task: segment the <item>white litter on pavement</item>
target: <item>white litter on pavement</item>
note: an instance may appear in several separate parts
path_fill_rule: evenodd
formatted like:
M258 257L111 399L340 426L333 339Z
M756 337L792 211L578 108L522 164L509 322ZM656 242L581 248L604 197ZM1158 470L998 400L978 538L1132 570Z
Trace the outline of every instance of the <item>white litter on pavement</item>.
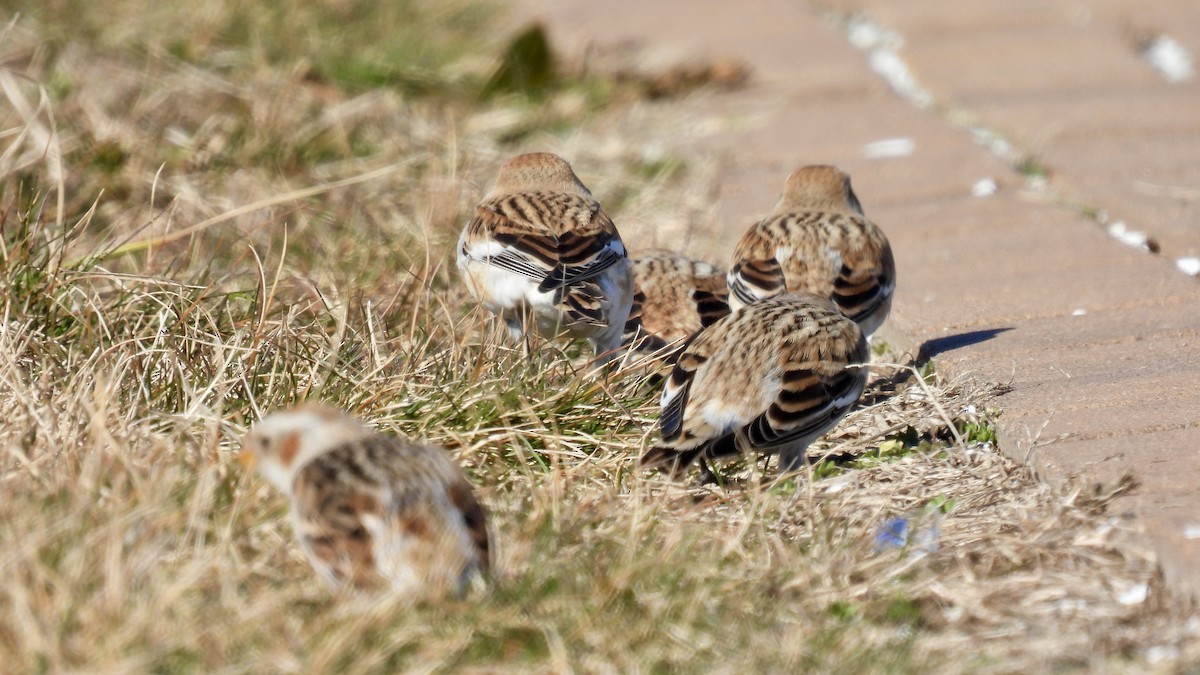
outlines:
M1143 51L1144 58L1169 82L1176 83L1190 80L1195 74L1192 57L1184 47L1168 36L1162 35L1154 39Z
M907 138L896 138L892 139L886 139L869 143L863 147L864 156L871 159L902 157L910 156L915 149L915 142Z
M1119 241L1129 246L1149 251L1149 237L1142 231L1129 229L1123 221L1119 221L1111 224L1107 228L1110 235Z
M1200 276L1200 257L1184 257L1177 259L1176 264L1177 268L1185 274L1192 276Z
M971 192L973 196L980 197L990 196L996 193L998 189L997 183L992 178L987 178L977 181L972 187Z

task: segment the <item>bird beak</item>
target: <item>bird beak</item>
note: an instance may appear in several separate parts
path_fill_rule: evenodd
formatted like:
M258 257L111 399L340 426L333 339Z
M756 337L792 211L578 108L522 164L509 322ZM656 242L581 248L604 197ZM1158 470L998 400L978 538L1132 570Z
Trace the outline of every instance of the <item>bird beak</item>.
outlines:
M238 455L239 462L245 470L250 471L257 465L257 456L247 448L243 447Z

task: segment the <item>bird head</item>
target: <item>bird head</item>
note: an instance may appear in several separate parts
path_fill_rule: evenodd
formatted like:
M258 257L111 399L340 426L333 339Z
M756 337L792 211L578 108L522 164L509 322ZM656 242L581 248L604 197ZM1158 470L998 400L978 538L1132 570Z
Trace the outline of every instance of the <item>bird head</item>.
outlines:
M258 473L285 492L289 493L296 474L305 464L331 449L369 433L366 427L356 420L338 410L320 404L302 404L295 407L269 414L251 428L243 439L239 456L240 463L248 470L257 469Z
M829 210L849 211L862 217L863 212L857 197L851 187L850 177L836 167L827 165L812 165L798 169L790 174L786 182L776 211Z
M553 153L537 152L518 155L502 165L490 195L509 194L533 190L548 190L591 196L590 192L577 177L569 163L561 157Z

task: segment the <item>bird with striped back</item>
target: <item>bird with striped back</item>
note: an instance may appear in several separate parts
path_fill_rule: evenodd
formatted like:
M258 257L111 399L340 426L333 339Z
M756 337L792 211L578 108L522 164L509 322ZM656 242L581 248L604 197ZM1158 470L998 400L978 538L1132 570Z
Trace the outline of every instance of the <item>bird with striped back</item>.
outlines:
M813 295L788 293L752 303L728 315L701 331L684 349L665 384L660 403L660 442L640 459L643 467L664 469L678 478L693 461L700 461L702 483L715 478L706 460L743 453L780 454L779 469L782 474L801 469L806 461L808 446L836 426L862 395L868 378L869 347L859 327L839 312L828 299Z
M494 185L464 227L458 245L458 266L470 292L484 307L502 316L515 340L532 329L545 337L571 336L589 340L601 364L617 356L632 301L632 272L618 229L564 159L551 153L529 153L512 158L502 167Z
M660 358L668 364L672 363L686 340L699 331L729 313L728 296L724 270L706 262L667 251L653 251L633 261L634 289L633 304L626 324L624 344L638 358Z
M787 292L807 292L829 298L843 314L856 322L868 338L884 323L890 311L896 280L896 269L890 245L882 230L865 217L847 175L833 166L816 165L798 169L789 176L780 199L772 214L754 224L743 236L735 248L727 278L732 309Z

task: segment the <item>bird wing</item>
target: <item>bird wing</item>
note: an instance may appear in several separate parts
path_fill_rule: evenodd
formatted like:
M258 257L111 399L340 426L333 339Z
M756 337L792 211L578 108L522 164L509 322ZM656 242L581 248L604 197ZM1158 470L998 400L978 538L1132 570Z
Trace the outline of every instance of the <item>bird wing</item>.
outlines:
M561 289L596 277L626 257L626 252L614 224L595 202L579 196L554 195L554 204L563 207L564 213L579 219L565 226L553 226L545 221L549 217L527 206L532 200L502 198L485 202L476 208L475 214L466 225L461 254L465 257L499 267L527 277L539 284L538 291L545 292ZM532 195L546 200L546 195Z
M476 208L475 214L465 227L460 252L462 256L522 275L540 284L557 264L556 244L552 235L535 235L500 213L482 205Z
M692 293L696 311L699 317L701 328L706 328L719 319L731 313L728 301L729 289L723 282L720 287L711 289L698 288Z
M646 299L644 292L639 288L635 288L630 309L623 333L622 346L628 349L635 350L643 354L656 354L666 349L669 345L667 341L656 335L649 333L643 322L644 303Z
M681 434L691 388L697 371L709 358L705 355L686 348L678 359L664 386L660 401L661 412L660 419L660 432L663 443L672 443L678 440Z
M749 304L758 300L775 296L785 291L785 281L783 269L776 256L776 243L768 232L769 221L760 221L743 235L736 248L733 257L734 262L727 274L727 283L731 294L743 304Z
M582 281L595 278L628 256L621 239L613 226L588 234L566 232L558 237L558 262L541 283L538 290L545 292L573 285ZM611 225L611 220L597 208L596 214Z
M694 415L689 418L688 413L692 386L697 376L697 372L708 360L708 341L703 333L692 336L683 348L665 384L660 401L660 444L647 451L640 460L640 465L647 468L661 468L677 476L697 457L715 443L720 442L729 430L722 429L713 435L710 422Z
M833 427L837 422L858 400L866 384L868 369L859 365L866 361L867 349L865 340L860 339L860 344L849 359L826 358L784 363L779 390L765 412L754 418L744 429L745 438L751 448L764 452L799 442L810 442Z
M867 221L859 219L861 228L848 242L837 277L834 281L831 297L842 313L852 320L858 321L874 313L891 298L895 287L895 263L889 243L878 229Z

